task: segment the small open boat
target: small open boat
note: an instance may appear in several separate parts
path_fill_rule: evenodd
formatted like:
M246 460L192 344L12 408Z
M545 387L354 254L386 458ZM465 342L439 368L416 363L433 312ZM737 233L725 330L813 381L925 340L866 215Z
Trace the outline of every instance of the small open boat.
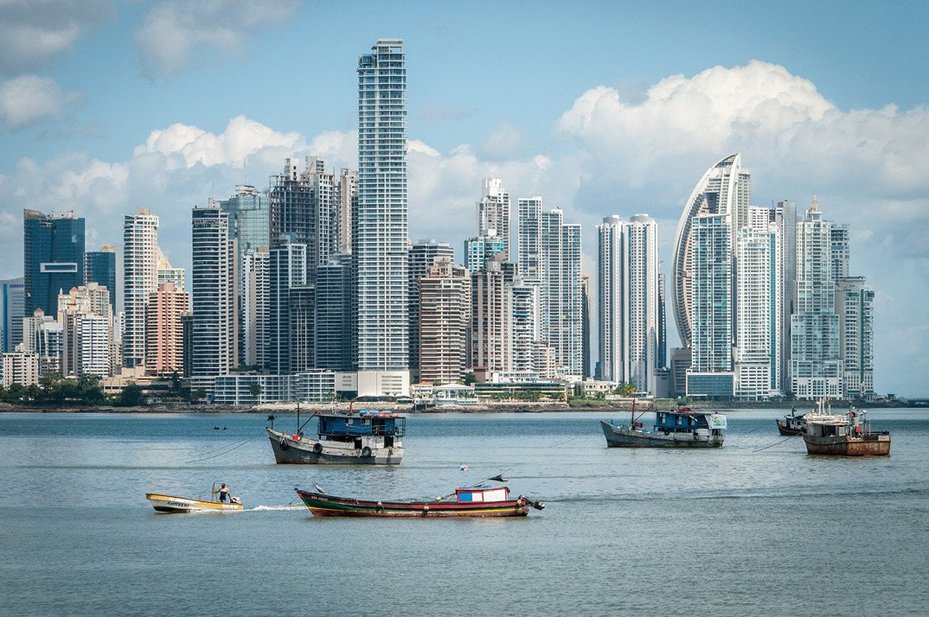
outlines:
M208 501L190 498L167 495L156 493L146 493L146 497L153 506L156 511L168 513L213 512L242 511L243 505L237 497L232 497L230 502Z
M483 484L471 487L459 487L452 494L429 501L397 501L363 500L329 495L322 492L311 492L295 488L299 497L314 516L399 517L431 518L442 517L510 517L527 516L529 507L543 510L544 504L521 496L511 500L507 486L489 486ZM504 482L502 478L498 476L489 480Z

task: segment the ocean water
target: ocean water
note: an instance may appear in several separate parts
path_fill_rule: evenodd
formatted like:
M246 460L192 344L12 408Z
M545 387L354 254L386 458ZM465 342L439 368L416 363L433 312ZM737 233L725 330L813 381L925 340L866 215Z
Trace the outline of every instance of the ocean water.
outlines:
M226 612L236 615L619 615L929 615L929 412L897 409L871 411L873 427L893 432L892 456L860 460L807 456L801 438L780 438L773 423L780 410L728 411L729 428L723 448L703 451L607 449L598 423L622 414L580 413L410 415L404 464L389 468L275 465L265 433L263 414L0 414L0 615L133 615ZM329 493L370 498L431 498L502 472L512 491L548 504L525 519L476 520L316 519L297 501L293 488L320 485ZM155 513L143 496L148 490L204 498L213 483L226 482L245 504L244 513L169 515ZM280 416L276 425L288 427L295 418Z

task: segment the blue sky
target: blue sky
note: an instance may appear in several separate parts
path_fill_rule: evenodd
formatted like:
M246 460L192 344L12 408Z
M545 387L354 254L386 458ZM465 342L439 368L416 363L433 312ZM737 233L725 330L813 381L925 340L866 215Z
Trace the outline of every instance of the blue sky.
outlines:
M0 0L0 244L0 278L22 273L22 208L73 209L87 218L88 248L121 241L121 216L145 206L161 216L160 244L175 266L189 266L189 208L229 195L244 180L263 188L286 156L322 155L332 167L355 166L356 62L378 37L403 37L407 54L410 155L410 236L448 241L460 252L463 239L474 232L474 207L484 175L500 176L513 196L539 195L584 227L587 273L594 279L595 226L604 215L648 213L658 220L666 265L682 204L705 169L734 151L752 173L754 204L793 199L802 212L816 193L826 218L851 226L851 273L866 276L877 292L876 389L906 395L929 394L929 248L929 85L928 2L818 2L726 3L546 2L390 3L209 0L204 2L88 0Z

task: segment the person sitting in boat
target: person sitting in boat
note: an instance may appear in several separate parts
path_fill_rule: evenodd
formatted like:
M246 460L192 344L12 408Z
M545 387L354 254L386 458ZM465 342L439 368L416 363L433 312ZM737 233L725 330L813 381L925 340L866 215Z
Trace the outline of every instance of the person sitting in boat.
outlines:
M230 492L225 483L222 483L220 487L217 492L221 503L226 503L227 499L230 500L230 504L232 502Z

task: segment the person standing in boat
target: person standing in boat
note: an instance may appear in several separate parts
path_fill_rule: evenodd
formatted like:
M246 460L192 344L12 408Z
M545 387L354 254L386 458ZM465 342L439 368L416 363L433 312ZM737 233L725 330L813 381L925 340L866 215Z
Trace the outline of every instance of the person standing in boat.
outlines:
M231 500L230 492L225 483L222 483L220 487L217 492L221 503L225 503L227 500Z

